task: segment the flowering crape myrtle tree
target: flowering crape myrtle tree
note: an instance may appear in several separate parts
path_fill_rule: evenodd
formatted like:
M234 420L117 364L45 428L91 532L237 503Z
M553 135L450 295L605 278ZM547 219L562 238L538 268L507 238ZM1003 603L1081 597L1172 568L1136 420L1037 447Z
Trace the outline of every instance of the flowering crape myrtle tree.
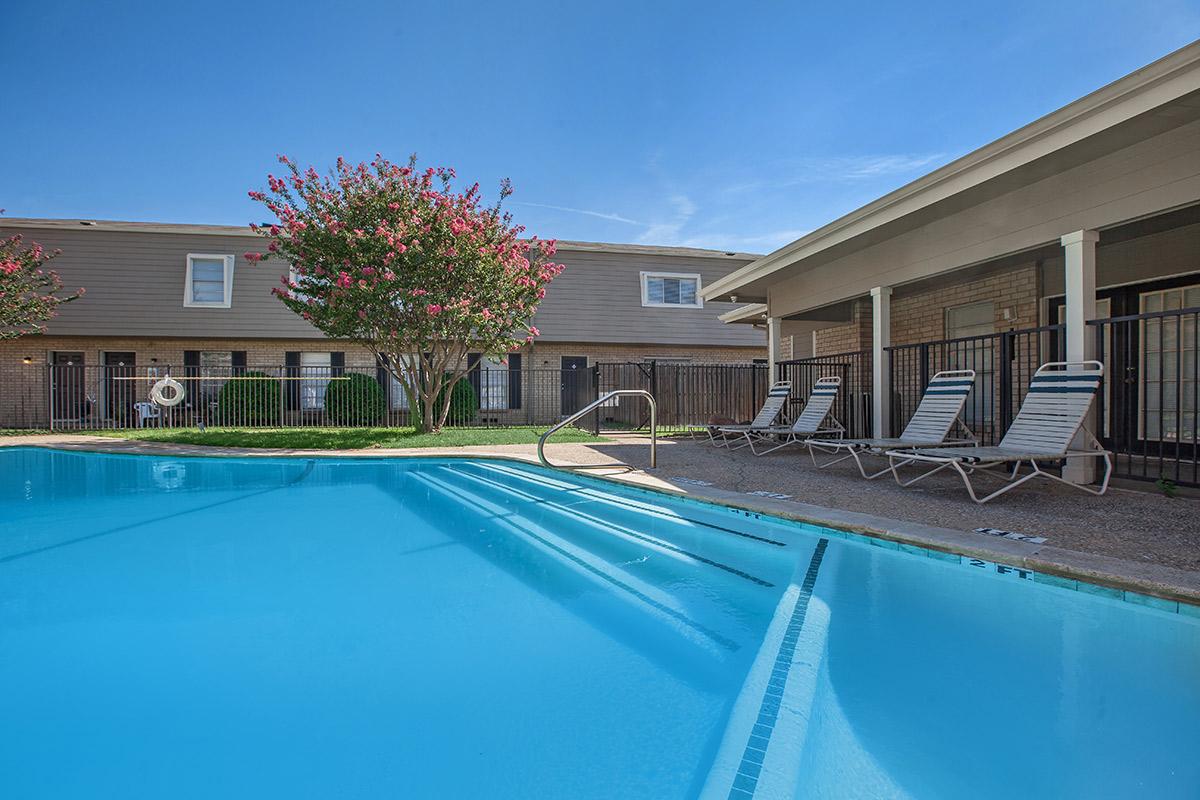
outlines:
M277 224L250 226L269 239L268 253L246 253L251 264L275 255L292 267L275 293L285 305L331 337L356 341L373 351L404 389L411 409L420 410L419 430L436 432L445 424L454 385L468 373L467 350L504 355L533 340L540 332L530 323L548 284L563 268L552 261L554 241L522 240L523 227L513 225L510 214L501 212L501 203L512 191L507 181L502 183L499 201L493 206L482 206L478 183L461 193L452 188L455 172L449 168L417 170L415 156L403 167L378 156L369 164L352 165L341 158L328 177L300 167L283 155L284 177L268 176L268 192L250 191L278 220Z
M43 269L43 265L59 253L45 250L38 244L24 245L21 235L0 239L0 339L12 339L28 334L46 332L43 323L55 317L60 304L76 299L85 292L81 288L70 294L62 295L63 283L55 271Z

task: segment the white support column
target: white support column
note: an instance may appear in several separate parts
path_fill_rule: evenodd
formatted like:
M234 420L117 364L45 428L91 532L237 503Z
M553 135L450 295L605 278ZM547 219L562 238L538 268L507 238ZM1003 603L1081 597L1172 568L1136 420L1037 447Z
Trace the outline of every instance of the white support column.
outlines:
M775 317L767 317L768 355L770 382L774 383L778 379L778 371L777 362L780 358L782 341L781 330L781 318Z
M890 346L890 300L893 290L889 287L876 287L871 289L872 305L872 373L873 433L876 438L886 437L889 433L890 404L891 390L886 348Z
M1066 295L1064 309L1066 360L1072 362L1095 359L1095 335L1086 323L1096 318L1096 244L1100 236L1096 230L1079 230L1060 237L1064 251L1064 264ZM1064 478L1078 484L1094 483L1096 465L1092 459L1074 459L1063 471ZM1094 405L1084 425L1090 430L1095 431L1096 413ZM1072 446L1085 447L1085 440L1078 437ZM1111 380L1111 376L1105 376L1105 380Z

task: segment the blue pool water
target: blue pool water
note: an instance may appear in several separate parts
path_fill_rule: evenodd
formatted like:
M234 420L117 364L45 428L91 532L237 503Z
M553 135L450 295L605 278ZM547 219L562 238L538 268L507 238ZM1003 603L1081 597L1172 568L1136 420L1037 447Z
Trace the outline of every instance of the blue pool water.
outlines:
M0 447L0 796L18 798L559 798L820 797L824 798L1199 797L1200 790L1200 618L1055 586L963 559L890 549L821 529L495 460L163 459Z

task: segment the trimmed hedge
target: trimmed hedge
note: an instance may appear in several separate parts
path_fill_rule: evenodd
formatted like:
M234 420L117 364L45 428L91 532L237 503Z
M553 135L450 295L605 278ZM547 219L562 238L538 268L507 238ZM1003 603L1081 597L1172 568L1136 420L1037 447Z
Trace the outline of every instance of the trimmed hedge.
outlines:
M467 423L474 421L478 415L480 405L478 396L468 379L464 377L455 384L452 390L446 425L451 425ZM439 411L445 396L444 390L436 398L434 407L435 413ZM421 419L423 405L419 400L416 412L416 420Z
M253 371L243 374L225 383L219 391L217 399L217 414L219 425L251 425L275 423L279 421L281 401L280 382L264 373Z
M341 376L348 380L335 379L329 382L324 401L326 420L339 426L372 426L381 421L386 411L386 399L382 388L376 379L368 375L357 373Z

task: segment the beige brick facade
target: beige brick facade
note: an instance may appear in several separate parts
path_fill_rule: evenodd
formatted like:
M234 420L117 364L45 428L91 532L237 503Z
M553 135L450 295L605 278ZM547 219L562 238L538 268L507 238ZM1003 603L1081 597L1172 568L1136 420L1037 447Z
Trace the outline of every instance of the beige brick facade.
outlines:
M892 300L891 343L896 346L947 339L946 309L977 302L990 301L994 304L994 330L999 331L1037 327L1040 323L1040 302L1039 269L1035 261L972 280L951 282L910 293L898 293ZM815 337L817 356L871 349L872 342L872 307L870 298L862 298L854 302L851 322L817 331Z
M1039 323L1039 292L1037 263L1032 262L976 280L953 283L917 293L894 297L892 304L891 340L894 346L947 339L946 310L956 306L991 300L995 308L994 326L997 331L1037 327ZM865 345L870 346L870 329L868 325ZM869 320L870 308L869 301L866 305Z
M815 346L814 355L818 356L852 352L869 349L872 341L872 311L870 299L860 299L854 303L850 322L816 331L814 338Z

